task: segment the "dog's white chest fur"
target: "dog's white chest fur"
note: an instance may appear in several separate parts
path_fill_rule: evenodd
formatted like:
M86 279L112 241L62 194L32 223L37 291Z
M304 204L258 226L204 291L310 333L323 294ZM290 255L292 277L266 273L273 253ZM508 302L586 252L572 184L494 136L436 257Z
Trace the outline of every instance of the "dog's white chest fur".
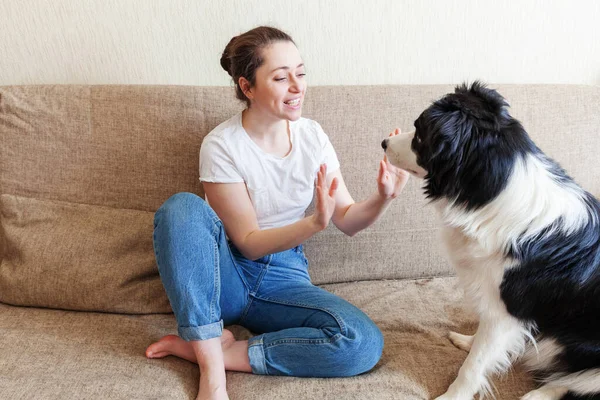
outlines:
M479 241L464 234L462 230L458 228L443 226L440 232L444 248L447 258L454 268L456 272L465 295L465 299L470 307L480 315L484 313L491 317L499 313L506 314L506 308L500 299L500 286L505 269L510 267L510 262L497 251L491 251L483 246Z
M500 297L500 288L504 272L518 264L507 254L510 248L518 248L523 240L534 237L545 230L547 236L554 231L546 229L560 219L563 223L556 227L567 234L580 228L587 223L588 214L582 198L583 192L580 188L572 184L559 183L547 167L544 160L531 155L515 163L512 175L504 190L492 202L476 210L470 210L451 204L446 201L438 201L435 205L442 225L441 234L447 258L456 270L467 299L480 315L484 313L506 312Z

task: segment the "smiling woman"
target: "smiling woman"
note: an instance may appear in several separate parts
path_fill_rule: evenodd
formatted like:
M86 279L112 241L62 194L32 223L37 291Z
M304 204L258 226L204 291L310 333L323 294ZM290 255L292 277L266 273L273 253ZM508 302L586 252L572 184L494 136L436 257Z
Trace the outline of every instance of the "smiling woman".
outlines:
M301 116L301 108L307 88L305 78L304 64L298 50L292 41L278 41L263 49L263 68L257 68L254 83L242 76L238 80L238 86L251 104L255 109L250 113L245 113L245 117L249 125L254 127L259 121L250 119L258 115L263 122L266 118L273 121L280 120L297 121ZM250 134L260 140L269 134L256 130Z
M355 204L345 185L336 153L327 135L316 121L302 117L302 107L307 88L303 59L290 36L275 28L260 27L233 38L223 53L220 64L234 80L236 96L247 104L246 109L220 124L204 138L200 151L200 178L206 194L206 201L191 193L176 193L162 205L155 215L154 247L159 271L177 321L179 336L170 335L149 346L146 355L153 359L172 354L199 364L200 372L199 399L226 399L224 370L251 372L256 374L325 377L351 376L368 371L379 361L383 347L383 335L369 317L350 303L312 284L301 243L328 226L331 220L342 232L352 236L376 221L406 184L408 173L381 160L376 192L366 200ZM246 341L237 341L222 325L240 324L258 335ZM304 216L316 190L315 214Z

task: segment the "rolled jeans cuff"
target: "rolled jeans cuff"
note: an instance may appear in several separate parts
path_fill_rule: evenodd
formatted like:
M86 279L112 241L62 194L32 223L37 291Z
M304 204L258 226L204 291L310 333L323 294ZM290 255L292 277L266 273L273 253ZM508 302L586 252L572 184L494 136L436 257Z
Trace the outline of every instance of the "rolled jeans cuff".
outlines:
M206 325L201 326L189 327L178 327L178 333L180 337L186 341L191 341L206 340L221 336L223 329L223 322L221 319L220 321Z
M265 356L264 352L263 339L263 335L259 335L254 337L249 340L248 347L248 354L251 368L253 374L262 375L268 375Z

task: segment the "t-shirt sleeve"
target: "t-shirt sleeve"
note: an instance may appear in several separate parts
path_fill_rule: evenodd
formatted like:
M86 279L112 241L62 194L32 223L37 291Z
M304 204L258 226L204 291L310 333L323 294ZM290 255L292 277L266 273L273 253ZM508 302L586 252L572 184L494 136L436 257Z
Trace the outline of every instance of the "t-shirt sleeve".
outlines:
M202 181L217 183L225 183L244 182L222 138L207 136L204 140L201 146L199 158L199 179Z
M340 164L336 153L334 148L327 135L324 131L319 123L314 122L317 135L321 149L321 159L319 164L326 164L328 173L338 170L340 168Z

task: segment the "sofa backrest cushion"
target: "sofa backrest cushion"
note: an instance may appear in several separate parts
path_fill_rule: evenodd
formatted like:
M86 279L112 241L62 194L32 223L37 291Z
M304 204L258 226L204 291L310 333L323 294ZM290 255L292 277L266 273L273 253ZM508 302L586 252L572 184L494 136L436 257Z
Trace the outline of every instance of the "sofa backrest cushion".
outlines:
M120 85L110 86L36 85L0 87L0 193L2 197L0 220L0 300L14 304L119 312L163 312L169 309L152 256L152 213L173 193L185 191L203 194L198 178L198 153L203 138L210 130L242 108L230 87L150 86ZM411 179L404 192L377 223L350 239L331 226L305 243L313 283L322 283L377 279L397 279L447 275L453 272L438 249L435 216L423 197L418 179ZM448 85L412 85L403 86L349 86L309 88L303 115L318 121L329 136L338 155L345 181L354 198L360 202L376 190L377 167L382 155L380 141L396 127L410 131L416 118L431 102L454 89ZM593 161L600 146L600 87L567 85L493 85L507 98L513 115L520 120L542 150L558 161L582 186L597 196L600 192L600 168Z

